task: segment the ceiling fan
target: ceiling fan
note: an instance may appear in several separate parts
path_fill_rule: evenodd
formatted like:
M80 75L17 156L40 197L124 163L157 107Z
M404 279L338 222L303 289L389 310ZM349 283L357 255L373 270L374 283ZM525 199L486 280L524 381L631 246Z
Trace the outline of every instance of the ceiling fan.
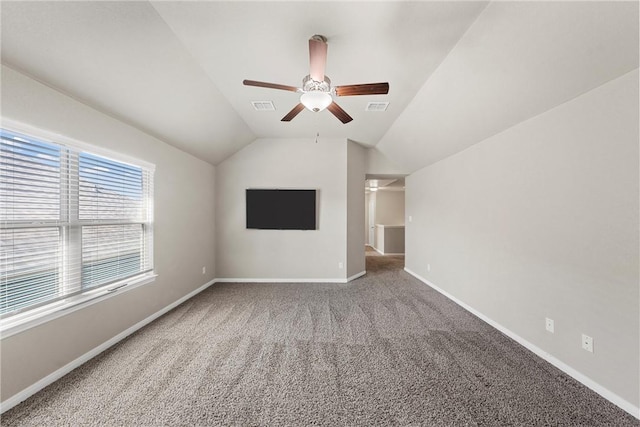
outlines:
M301 88L291 86L244 79L243 85L283 90L301 93L300 101L281 121L289 122L301 112L305 107L311 111L317 112L327 109L343 123L346 124L354 119L348 114L333 100L333 96L376 95L389 93L389 82L332 86L329 78L324 74L327 56L327 38L321 35L314 35L309 39L310 73L303 79Z

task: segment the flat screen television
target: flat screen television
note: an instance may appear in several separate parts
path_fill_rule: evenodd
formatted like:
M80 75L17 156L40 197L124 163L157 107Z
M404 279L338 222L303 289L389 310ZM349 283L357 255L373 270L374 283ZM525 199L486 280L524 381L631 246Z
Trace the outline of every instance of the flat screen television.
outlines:
M253 229L296 230L316 230L316 190L306 189L246 189L246 228Z

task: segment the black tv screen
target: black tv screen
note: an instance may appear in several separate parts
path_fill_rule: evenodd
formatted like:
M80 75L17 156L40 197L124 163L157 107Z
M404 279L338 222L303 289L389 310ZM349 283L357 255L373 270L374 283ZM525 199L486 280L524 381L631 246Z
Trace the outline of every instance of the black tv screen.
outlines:
M316 230L316 190L280 189L246 189L246 228L251 229L307 230Z

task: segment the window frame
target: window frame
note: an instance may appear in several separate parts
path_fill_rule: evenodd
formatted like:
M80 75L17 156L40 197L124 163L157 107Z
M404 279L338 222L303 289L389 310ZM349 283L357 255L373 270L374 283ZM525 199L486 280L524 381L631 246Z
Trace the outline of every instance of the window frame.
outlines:
M136 288L154 282L156 277L154 261L153 215L154 203L153 194L147 208L151 211L149 221L125 221L121 224L142 224L143 230L147 226L151 226L151 241L143 248L149 251L151 269L123 279L116 280L83 290L83 286L80 287L81 291L60 299L17 310L14 314L5 314L0 320L0 340L39 325ZM25 134L76 151L102 157L116 162L128 164L147 171L152 175L150 185L153 190L153 175L155 171L155 165L129 156L16 121L3 118L0 127L8 131ZM28 224L24 221L9 221L10 225L5 229L27 228L45 228L56 227L60 229L62 252L72 247L66 242L62 242L72 231L79 235L75 238L82 239L82 226L100 226L108 223L103 220L80 221L70 215L54 220ZM78 194L73 195L68 190L71 186L62 184L66 175L63 170L68 151L63 149L60 168L61 172L60 182L63 186L60 195L61 213L68 214L64 210L70 197L78 198ZM68 266L61 268L63 278L61 287L71 286L66 277ZM143 231L142 238L149 238ZM82 253L82 249L76 246L76 250ZM82 266L82 257L77 260ZM81 274L78 279L82 281Z

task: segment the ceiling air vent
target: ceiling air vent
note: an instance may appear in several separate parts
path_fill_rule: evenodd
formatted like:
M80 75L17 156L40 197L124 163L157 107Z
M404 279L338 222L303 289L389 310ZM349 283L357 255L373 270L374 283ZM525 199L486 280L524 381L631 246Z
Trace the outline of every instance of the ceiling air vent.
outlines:
M275 107L272 101L250 101L256 111L275 111Z
M369 102L366 107L364 111L386 111L387 108L389 104L389 102Z

